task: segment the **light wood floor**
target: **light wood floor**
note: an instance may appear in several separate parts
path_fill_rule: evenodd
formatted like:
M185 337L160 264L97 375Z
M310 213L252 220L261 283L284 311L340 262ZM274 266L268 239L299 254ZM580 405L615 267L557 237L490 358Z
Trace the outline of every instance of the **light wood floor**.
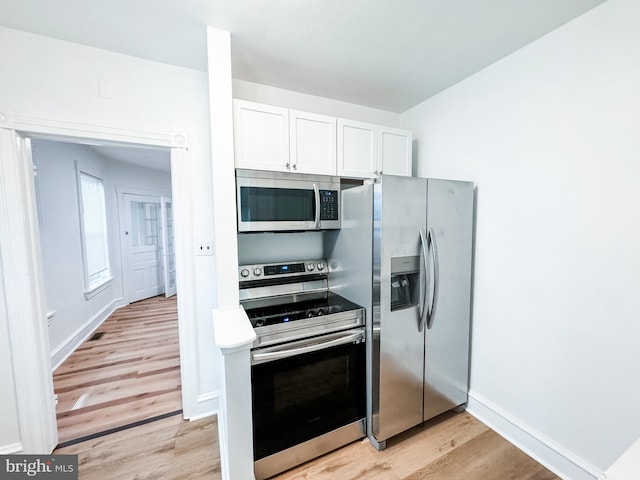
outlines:
M78 471L80 480L221 480L216 416L190 422L183 420L181 414L67 447L55 450L53 454L71 454L78 455Z
M378 453L365 438L278 476L273 480L370 480L553 480L560 479L467 413L444 415L436 420L414 429L390 441L386 450ZM56 450L55 454L77 454L79 458L79 480L126 480L131 479L202 480L221 480L216 417L189 422L175 416L71 446Z
M96 331L105 333L99 340L86 340L54 373L54 390L58 396L57 415L59 442L61 443L181 409L181 389L176 296L169 299L159 296L131 304L117 310Z
M386 450L377 452L368 440L364 439L277 476L276 480L300 480L304 479L323 480L418 480L422 479L435 480L554 480L559 478L469 414L465 412L460 414L448 413L388 441Z

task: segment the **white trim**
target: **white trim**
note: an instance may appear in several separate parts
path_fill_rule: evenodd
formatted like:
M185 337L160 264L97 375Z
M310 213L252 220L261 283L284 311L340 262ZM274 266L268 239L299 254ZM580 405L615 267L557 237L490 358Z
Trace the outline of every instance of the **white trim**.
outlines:
M466 410L472 415L557 475L564 479L577 480L592 480L600 478L603 472L580 457L502 409L476 392L470 391Z
M51 369L44 289L33 168L28 139L23 138L14 131L0 128L0 233L0 254L8 325L20 438L24 453L42 453L52 451L57 443L57 432L53 384Z
M100 283L93 286L89 289L84 291L84 296L87 301L92 298L98 294L102 292L112 285L112 283L115 277L111 276L104 279Z
M170 195L165 192L149 190L142 189L120 185L116 185L116 193L118 194L118 198L120 198L125 194L129 194L145 196L160 197L165 196L169 197Z
M213 391L201 394L197 396L196 401L198 404L200 412L190 416L187 420L197 420L200 418L210 417L212 415L217 415L220 411L220 393L217 389Z
M110 285L105 285L113 279L111 275L111 261L109 249L109 239L108 222L106 206L106 192L104 186L103 172L96 172L91 169L85 168L76 160L75 162L76 178L80 232L84 277L83 281L85 286L84 295L86 301L104 290ZM102 189L102 200L104 209L103 224L104 233L103 238L107 264L105 269L99 272L101 276L106 273L108 276L104 279L91 283L88 261L87 246L87 236L85 224L84 198L82 184L82 175L98 180Z
M189 149L189 139L187 134L183 132L172 132L170 136L170 142L172 148L182 148Z
M10 200L0 204L13 206L6 216L0 207L0 225L3 229L0 239L0 253L3 263L2 276L11 282L7 292L12 298L7 307L11 346L11 355L14 366L15 392L23 451L27 453L51 452L57 443L57 432L49 340L46 319L40 240L31 159L17 159L18 154L23 156L29 140L22 139L15 129L20 130L24 136L39 135L64 136L66 140L75 139L111 141L123 144L133 143L161 147L171 147L172 191L176 232L176 256L178 292L178 310L183 410L188 413L195 408L199 375L198 368L198 348L192 348L197 338L195 284L195 266L191 252L193 233L190 184L190 157L187 148L173 146L172 135L154 132L134 131L89 124L67 122L59 119L50 120L10 113L0 110L0 196Z
M202 403L207 402L213 400L218 400L220 395L219 391L215 390L217 391L213 391L198 395L196 400L198 403Z
M114 300L108 305L78 328L57 347L51 353L52 371L55 371L95 330L117 309L127 305L123 298L119 298Z
M171 134L156 132L125 129L81 122L71 122L58 119L47 119L38 117L5 112L7 119L2 126L6 128L29 132L31 134L62 136L68 139L96 139L124 144L125 143L133 143L142 145L172 147L174 142ZM184 148L184 144L178 146Z
M16 443L12 444L9 444L4 446L0 446L0 455L10 455L22 453L23 449L23 447L21 443Z
M192 164L189 160L189 152L184 149L171 149L172 204L174 211L174 231L176 266L181 266L176 271L179 334L181 373L183 414L184 418L190 418L203 413L195 400L199 392L199 369L198 348L194 348L198 334L197 324L195 270L194 257L192 253L193 237L193 210L191 206L191 198L185 190L192 183ZM182 190L175 189L176 185L183 186Z
M213 391L203 394L202 394L197 397L197 403L210 403L215 408L208 408L206 411L184 418L190 421L198 420L199 419L204 418L215 415L219 415L220 391Z

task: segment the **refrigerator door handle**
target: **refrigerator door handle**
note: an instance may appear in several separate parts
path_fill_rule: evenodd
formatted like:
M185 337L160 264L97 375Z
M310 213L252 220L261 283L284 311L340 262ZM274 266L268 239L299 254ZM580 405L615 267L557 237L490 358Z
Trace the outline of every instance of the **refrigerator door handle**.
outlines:
M427 281L428 275L427 250L427 241L425 238L425 233L423 228L420 228L419 230L423 261L424 275L425 280L420 302L419 307L419 318L418 331L421 332L423 331L427 317L428 311L426 307L428 291L429 282Z
M427 329L431 329L432 327L438 304L439 288L439 261L437 244L435 231L429 226L427 238L431 246L431 250L433 258L434 272L434 288L432 302L427 317Z
M315 228L318 229L320 228L320 197L318 185L314 183L313 186L315 202Z

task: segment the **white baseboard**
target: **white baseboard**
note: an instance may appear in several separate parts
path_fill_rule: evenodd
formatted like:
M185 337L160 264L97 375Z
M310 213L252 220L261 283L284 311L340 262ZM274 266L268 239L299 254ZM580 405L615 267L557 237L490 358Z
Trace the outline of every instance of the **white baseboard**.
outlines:
M603 472L568 450L547 437L506 412L475 392L470 391L466 410L472 415L495 431L524 452L557 475L566 480L595 480L603 477Z
M55 371L78 347L83 342L117 309L128 304L123 298L117 298L77 329L57 347L51 351L51 358L52 370Z
M187 416L184 417L191 421L219 414L220 395L219 391L206 392L208 393L201 394L196 397L196 405L192 412Z
M3 445L5 446L0 446L0 455L10 455L22 453L23 449L23 447L21 443L13 443L15 444Z

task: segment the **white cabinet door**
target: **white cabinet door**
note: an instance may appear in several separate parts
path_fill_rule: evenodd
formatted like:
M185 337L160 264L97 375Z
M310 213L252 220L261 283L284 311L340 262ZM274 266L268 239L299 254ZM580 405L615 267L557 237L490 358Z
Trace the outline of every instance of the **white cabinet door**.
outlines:
M412 176L412 133L408 131L384 127L379 127L378 134L378 149L379 157L378 168L380 173L395 175Z
M336 175L336 118L304 112L289 111L290 136L290 172L330 175Z
M288 109L239 100L234 100L234 132L235 164L236 168L278 171L288 171L289 157L289 128Z
M337 119L337 142L338 146L337 159L337 175L343 177L366 178L372 178L376 176L378 171L378 157L377 126L372 124L341 119Z

